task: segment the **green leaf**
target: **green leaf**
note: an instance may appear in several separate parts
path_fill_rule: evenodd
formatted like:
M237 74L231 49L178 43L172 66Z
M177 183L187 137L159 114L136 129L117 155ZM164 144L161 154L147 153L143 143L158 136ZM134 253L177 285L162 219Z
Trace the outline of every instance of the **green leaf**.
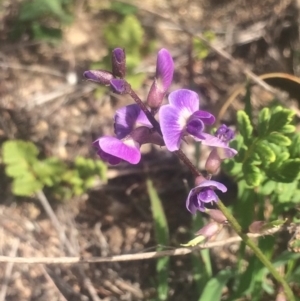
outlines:
M282 163L282 164L278 169L278 174L280 177L282 182L288 183L293 181L298 177L300 170L300 159L289 159Z
M12 191L14 195L21 196L30 196L38 191L43 188L43 184L36 180L32 174L28 174L27 176L15 178L12 184Z
M38 159L36 158L39 152L37 148L33 143L20 140L10 140L12 141L8 141L4 142L2 147L3 161L6 164L20 164L20 160L21 161L31 163Z
M269 168L265 170L269 175L276 173L277 175L278 169L283 163L289 159L289 153L284 151L280 152L282 153L276 153L276 160L274 162L270 163ZM271 147L272 147L273 144L268 145Z
M249 142L252 137L253 127L249 118L249 116L243 111L241 110L237 112L237 117L238 127L239 131L243 138L246 145L248 145L247 143Z
M184 244L180 244L181 246L188 247L193 247L204 242L206 238L205 237L205 236L204 236L201 235L197 236L188 242Z
M261 110L258 117L258 133L259 137L264 137L267 132L268 132L268 125L270 118L270 110L267 108L265 108Z
M256 187L260 185L260 184L263 179L263 175L258 167L252 164L250 163L252 162L247 162L244 164L242 169L244 174L244 178L247 184L252 187Z
M252 119L252 113L251 96L251 84L248 82L247 81L246 88L246 94L244 98L245 106L245 111L251 121Z
M161 201L150 179L147 179L147 189L151 204L152 215L154 220L155 237L158 244L163 245L167 245L169 242L169 231L167 222L165 214L162 205ZM158 288L157 286L158 296L159 300L166 300L168 296L168 285L169 263L169 257L162 257L157 260L157 266L156 266L158 281Z
M263 164L267 164L271 162L274 162L276 158L276 156L272 149L270 148L268 144L263 141L260 141L256 144L255 151L261 159L261 162L262 160Z
M277 185L277 183L273 181L269 180L267 180L264 184L260 186L260 193L264 195L269 195L273 193Z
M276 132L271 132L266 138L268 142L276 144L282 146L287 146L291 145L291 139L286 136L280 133Z
M247 154L248 149L245 145L244 147L240 148L237 154L234 158L234 162L235 161L238 163L242 163L244 160Z
M225 168L223 169L231 174L229 175L236 176L237 176L241 174L242 170L242 164L234 161L235 160L224 160L222 164L222 168Z
M35 0L31 1L24 1L21 7L19 18L20 21L31 21L36 20L46 15L52 15L58 17L63 20L65 16L64 15L65 13L62 7L61 2L60 0Z
M207 283L202 294L201 295L198 301L214 301L221 300L222 291L224 286L225 286L229 279L233 277L233 273L232 270L222 270L213 278Z
M111 10L116 12L122 15L136 14L137 10L138 9L134 6L129 4L116 1L112 1L114 2L111 2Z
M272 229L281 227L282 225L286 223L287 219L283 220L276 220L269 222L265 223L262 227L261 232L267 232Z
M288 134L293 133L296 131L296 127L293 125L285 125L281 128L280 132L284 134Z
M298 132L297 134L296 132L292 139L292 143L289 149L290 151L291 158L299 158L300 156L300 133Z
M135 16L131 15L127 15L121 23L117 24L112 24L108 25L104 31L104 37L108 44L109 48L113 48L117 45L122 45L130 55L136 58L134 65L137 66L136 61L140 61L140 53L139 49L143 42L144 31L139 20ZM132 68L133 67L130 61L128 68Z
M287 125L292 121L295 114L294 112L288 109L286 109L280 106L277 106L272 110L269 124L269 128L268 132L270 133L274 131L277 132L281 132L282 128Z

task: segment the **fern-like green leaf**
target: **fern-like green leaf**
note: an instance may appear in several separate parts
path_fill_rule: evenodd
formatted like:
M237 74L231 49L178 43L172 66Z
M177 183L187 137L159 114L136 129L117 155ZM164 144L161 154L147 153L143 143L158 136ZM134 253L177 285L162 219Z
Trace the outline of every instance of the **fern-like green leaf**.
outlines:
M249 145L250 140L252 137L253 127L250 120L248 115L243 111L241 111L241 110L237 112L237 116L238 126L239 131L243 138L246 145Z

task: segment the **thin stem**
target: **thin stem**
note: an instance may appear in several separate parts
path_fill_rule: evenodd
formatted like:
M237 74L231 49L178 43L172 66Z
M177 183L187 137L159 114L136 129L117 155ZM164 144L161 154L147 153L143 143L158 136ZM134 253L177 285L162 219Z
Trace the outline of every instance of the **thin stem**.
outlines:
M294 294L286 281L274 267L267 257L266 257L253 241L254 240L251 240L247 234L243 233L242 229L239 223L238 222L228 210L221 200L219 200L217 204L219 208L225 216L232 227L245 243L253 252L256 256L265 266L276 280L281 284L284 289L285 294L287 298L287 300L291 300L291 301L295 300Z
M277 281L281 284L284 289L286 296L289 301L294 301L295 299L294 295L288 284L282 276L277 271L269 260L261 251L256 245L248 236L247 234L243 233L242 228L238 222L233 216L227 209L223 203L219 199L218 204L219 208L225 216L232 227L245 243L253 252L257 257L265 266ZM137 104L138 104L145 114L155 130L161 135L162 135L159 123L154 117L151 113L146 106L134 91L130 87L129 94ZM174 152L177 156L190 170L194 176L198 176L202 174L198 170L186 156L182 151L183 150L179 150Z

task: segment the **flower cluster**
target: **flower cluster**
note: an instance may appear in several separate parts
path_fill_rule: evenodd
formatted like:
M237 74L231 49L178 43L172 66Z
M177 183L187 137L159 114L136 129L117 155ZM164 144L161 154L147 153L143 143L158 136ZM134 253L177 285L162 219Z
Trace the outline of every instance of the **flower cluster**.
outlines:
M198 95L193 91L186 89L181 89L171 92L168 97L168 104L163 104L164 98L172 82L174 69L174 64L171 54L165 49L160 49L157 57L155 78L150 89L145 103L132 104L117 110L114 117L114 130L115 136L102 136L93 143L101 159L113 165L126 161L132 164L137 164L141 158L140 146L144 144L151 143L165 147L172 152L179 152L181 143L189 136L207 146L212 148L205 165L208 177L198 176L195 181L195 186L190 192L186 201L186 209L194 215L197 211L208 212L208 205L218 201L218 197L215 191L227 192L226 186L216 181L211 180L211 176L217 173L223 160L234 156L237 152L229 146L229 142L235 137L233 131L224 124L219 127L213 136L206 132L206 126L212 126L215 122L215 117L209 112L200 110L200 100ZM112 54L112 71L97 70L90 70L83 73L86 79L100 84L109 86L114 93L135 95L130 86L125 80L126 70L126 60L125 51L120 48L115 48ZM224 224L226 219L217 209L211 216L217 223ZM155 117L158 112L159 124ZM212 224L214 229L219 228ZM203 235L202 231L198 232Z

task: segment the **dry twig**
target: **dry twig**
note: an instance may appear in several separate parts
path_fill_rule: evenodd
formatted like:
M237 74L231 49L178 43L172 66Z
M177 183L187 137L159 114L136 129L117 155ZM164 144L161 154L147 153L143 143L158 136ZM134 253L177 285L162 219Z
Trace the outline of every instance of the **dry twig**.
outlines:
M82 264L89 263L99 263L120 262L127 261L146 260L160 257L169 256L182 256L203 249L210 249L216 247L220 247L229 244L240 242L241 238L239 236L235 236L224 240L204 243L191 248L177 248L172 250L168 250L155 252L149 252L133 254L128 254L112 256L104 257L94 257L86 258L77 256L73 257L16 257L0 256L0 262L11 262L25 264L71 264L78 263ZM279 227L269 230L265 233L256 234L248 233L248 237L252 238L256 238L268 235L272 235L280 231L286 230L290 231L294 231L297 227L297 225L292 225L288 227Z
M14 262L8 262L7 266L6 267L4 275L4 279L2 287L0 293L0 301L5 301L6 299L6 295L8 286L12 272L14 264ZM12 244L12 248L10 253L9 256L10 258L14 258L16 256L20 241L19 239L15 239L14 243Z

